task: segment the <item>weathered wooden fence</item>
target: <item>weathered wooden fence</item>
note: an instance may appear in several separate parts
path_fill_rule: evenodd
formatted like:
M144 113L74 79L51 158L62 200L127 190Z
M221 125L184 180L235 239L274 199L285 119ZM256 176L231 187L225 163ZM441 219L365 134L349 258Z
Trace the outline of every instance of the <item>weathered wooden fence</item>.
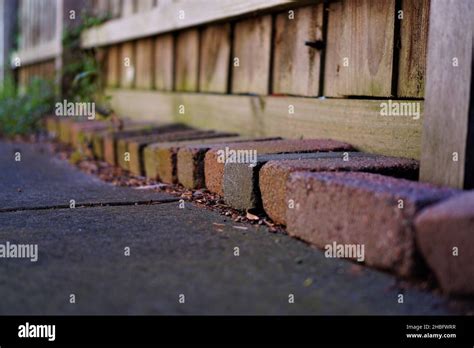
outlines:
M138 117L179 119L201 127L210 127L261 135L281 135L291 137L309 137L322 136L349 141L364 150L416 158L420 157L422 117L415 120L408 117L380 117L380 98L405 98L407 103L423 103L429 1L398 1L348 0L325 3L318 1L159 1L154 7L152 1L139 1L148 11L121 16L83 34L83 48L106 46L108 54L106 81L116 109L125 114ZM122 13L130 10L130 2L123 2ZM324 100L304 97L324 97Z
M19 3L18 13L19 31L18 50L13 58L13 64L18 67L19 85L24 86L30 81L33 76L40 76L46 78L55 78L56 74L56 68L59 67L58 57L60 57L62 50L61 44L62 26L62 1L50 0L21 0Z
M20 87L26 86L33 77L38 76L47 79L53 79L60 83L63 60L64 49L62 43L63 35L66 30L79 24L82 19L83 11L90 11L90 2L86 0L18 0L18 45L17 50L12 56L12 66L18 70L18 80Z

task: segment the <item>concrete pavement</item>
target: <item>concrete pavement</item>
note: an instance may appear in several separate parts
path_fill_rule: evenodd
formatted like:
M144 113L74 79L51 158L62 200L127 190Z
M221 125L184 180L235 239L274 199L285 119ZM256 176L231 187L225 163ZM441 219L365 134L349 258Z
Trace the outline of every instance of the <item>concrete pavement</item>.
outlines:
M357 266L345 260L324 258L324 253L286 235L271 233L263 226L238 224L219 214L187 203L182 210L175 197L150 191L113 187L81 172L50 154L46 148L35 145L16 145L0 143L0 238L0 243L37 244L39 252L38 261L0 258L0 314L306 314L310 315L355 314L455 314L451 300L411 286L400 291L393 276L374 270ZM84 204L120 202L119 206L89 206L72 209L68 207L71 197ZM13 162L15 150L22 152L21 164ZM403 294L404 303L398 303L398 294ZM70 303L71 294L75 294L75 303ZM130 255L125 255L129 247Z

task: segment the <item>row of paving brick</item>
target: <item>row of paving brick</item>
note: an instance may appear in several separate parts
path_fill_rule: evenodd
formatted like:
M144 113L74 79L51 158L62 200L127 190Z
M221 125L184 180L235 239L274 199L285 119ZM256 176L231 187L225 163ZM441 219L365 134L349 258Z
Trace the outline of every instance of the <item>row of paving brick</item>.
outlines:
M426 264L431 268L445 291L458 294L474 294L474 269L470 261L474 253L474 194L417 182L418 164L415 160L382 156L358 152L351 145L337 141L323 139L301 140L288 140L277 138L250 138L231 133L197 130L181 124L159 125L124 122L122 130L118 131L105 122L77 122L47 118L47 129L62 141L69 143L113 165L118 165L133 173L172 184L179 183L190 189L206 188L211 192L221 195L229 206L242 210L256 209L262 210L277 223L286 225L289 234L322 248L335 242L341 245L364 245L366 265L393 272L401 276L410 277L426 272Z

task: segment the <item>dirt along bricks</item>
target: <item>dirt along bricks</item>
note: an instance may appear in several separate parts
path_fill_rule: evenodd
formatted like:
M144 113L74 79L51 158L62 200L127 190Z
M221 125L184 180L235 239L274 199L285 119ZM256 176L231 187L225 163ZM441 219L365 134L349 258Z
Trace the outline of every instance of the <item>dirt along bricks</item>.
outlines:
M147 146L144 151L145 171L146 177L159 180L165 183L178 183L177 158L179 150L184 147L189 146L211 146L210 144L220 143L230 141L236 141L241 138L237 134L229 133L216 133L204 138L200 137L194 140L189 140L152 144Z
M425 260L434 273L442 289L448 293L462 295L474 295L474 268L473 264L474 256L474 191L468 191L439 204L426 208L415 220L417 243Z
M458 191L452 189L440 188L431 185L370 173L353 172L323 173L296 172L291 174L287 188L287 200L292 200L295 204L287 208L286 221L289 235L302 239L324 250L330 244L362 246L364 251L364 261L366 265L393 272L404 277L415 276L422 268L423 264L416 248L414 220L417 214L425 207L455 195Z
M213 144L209 142L206 144L202 144L181 146L177 155L177 174L179 183L189 189L200 189L205 187L205 181L204 164L205 154L210 150L214 148L220 148L225 147L225 143L219 143ZM282 139L278 137L254 138L239 137L239 138L232 139L232 143L251 141L254 142L276 140Z
M319 156L318 158L298 160L275 160L269 161L260 169L258 184L262 196L263 208L267 214L274 222L285 225L286 221L286 212L288 204L286 200L286 187L290 174L297 171L319 172L324 171L360 171L377 173L401 178L412 179L416 179L418 174L418 162L414 160L401 158L389 157L364 153L345 152L336 154L336 156Z
M224 163L235 162L232 157L238 158L244 155L255 153L257 157L264 154L289 153L319 152L338 151L349 151L353 149L349 144L337 141L324 139L310 139L306 140L277 140L254 142L248 142L240 144L229 144L222 148L214 148L207 152L205 156L204 166L205 174L205 183L208 190L223 196L224 194L223 189Z

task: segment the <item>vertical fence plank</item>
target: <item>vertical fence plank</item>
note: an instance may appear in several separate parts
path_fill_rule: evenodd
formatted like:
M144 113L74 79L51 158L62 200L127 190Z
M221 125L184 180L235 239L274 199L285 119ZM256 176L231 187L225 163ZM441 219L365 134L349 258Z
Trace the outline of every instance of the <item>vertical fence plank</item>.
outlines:
M18 4L18 32L19 36L18 45L18 49L21 50L24 48L24 29L21 24L22 22L23 24L24 12L24 0L20 0Z
M191 29L179 33L177 37L176 48L176 64L175 87L177 91L198 91L198 72L199 50L199 31L196 29Z
M426 61L429 14L429 0L404 0L402 3L403 19L401 19L400 32L401 30L401 45L399 59L399 64L398 87L397 95L401 97L414 97L423 98L424 92Z
M56 74L55 67L55 61L53 60L48 63L47 73L48 79L53 80L54 80Z
M344 0L337 2L329 3L328 36L326 54L325 77L325 95L330 96L391 96L394 36L395 0Z
M150 10L153 6L154 5L153 0L138 0L136 6L137 7L136 12L144 12Z
M232 93L246 93L267 94L268 90L270 71L271 39L272 25L272 19L270 15L266 15L241 21L235 24L233 51Z
M104 16L108 14L109 10L109 0L95 0L94 4L93 2L94 9L93 7L93 12L95 16Z
M203 92L227 93L230 50L231 46L230 39L230 23L212 25L204 28L201 34L201 52L199 74L199 90Z
M51 0L46 0L45 5L45 35L45 41L49 41L52 39L55 28L54 29L55 23L55 19L54 15L56 10L56 2Z
M322 40L323 4L321 3L317 5L301 8L285 12L277 15L275 33L275 44L273 74L273 93L307 96L317 96L319 93L319 83L321 56L321 52L304 44L307 41L315 42L317 40Z
M473 70L474 55L473 51L472 22L474 15L474 3L470 0L432 0L430 8L427 72L427 80L425 98L425 114L422 137L422 150L420 166L420 179L424 181L461 188L474 188L474 104L473 91L474 85Z
M110 14L112 18L117 18L121 16L121 12L122 8L121 4L121 0L109 0Z
M38 5L39 26L39 33L38 37L39 37L38 41L41 45L44 41L45 43L44 32L45 24L44 19L45 13L44 9L44 5L47 4L43 1L40 1Z
M119 67L122 62L120 62L120 51L119 53L120 45L113 45L108 48L107 53L107 68L106 66L107 71L106 84L109 87L118 87L120 78L120 71Z
M120 60L120 69L121 73L120 78L120 83L121 87L128 88L133 87L135 79L135 42L126 42L121 45L120 52L121 59Z
M30 10L31 4L31 0L24 0L25 7L24 20L22 24L23 24L25 29L24 32L24 36L25 46L23 47L27 48L31 47L30 42L31 32L30 34L31 28L31 21L29 20L31 11Z
M122 17L126 17L129 16L134 13L134 1L132 0L122 0L122 8L121 13Z
M31 17L30 19L32 23L32 43L31 43L33 47L38 45L39 31L39 19L40 19L38 15L39 6L40 2L36 1L32 1L32 8Z
M26 73L26 67L20 67L18 73L19 90L22 91L23 91L26 85L27 76Z
M136 46L136 80L135 87L143 89L150 89L152 88L154 72L153 71L153 38L145 38L137 41Z
M173 90L173 51L174 39L172 34L167 34L158 36L155 40L154 57L155 61L154 62L155 71L154 84L156 89L159 90L169 91Z

